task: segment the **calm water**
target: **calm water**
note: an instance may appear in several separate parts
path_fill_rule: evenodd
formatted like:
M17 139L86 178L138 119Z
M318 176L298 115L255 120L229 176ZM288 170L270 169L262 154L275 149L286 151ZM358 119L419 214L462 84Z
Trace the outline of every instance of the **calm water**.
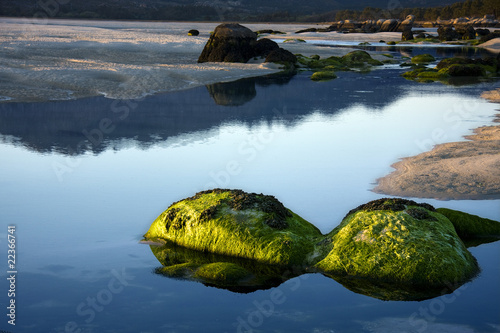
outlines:
M160 265L147 245L137 243L154 219L173 202L207 188L224 187L274 195L288 207L326 232L330 231L351 208L381 196L370 191L377 179L391 171L390 165L402 157L417 154L440 142L456 141L476 127L490 123L498 106L479 99L480 92L499 87L499 82L456 87L437 84L420 85L400 78L398 68L387 68L366 74L340 73L337 80L319 83L310 81L307 73L294 76L250 79L129 101L116 101L100 98L39 104L0 104L0 246L7 252L7 225L16 225L17 248L16 327L9 326L3 313L0 329L16 332L415 332L500 332L499 241L470 249L482 267L481 275L452 294L420 302L388 302L351 292L333 280L318 274L305 275L288 281L276 288L245 294L239 294L194 283L166 278L152 273ZM416 199L441 207L448 207L500 220L500 201L441 201ZM2 305L7 303L6 257L1 266ZM434 130L441 130L446 134L435 140Z

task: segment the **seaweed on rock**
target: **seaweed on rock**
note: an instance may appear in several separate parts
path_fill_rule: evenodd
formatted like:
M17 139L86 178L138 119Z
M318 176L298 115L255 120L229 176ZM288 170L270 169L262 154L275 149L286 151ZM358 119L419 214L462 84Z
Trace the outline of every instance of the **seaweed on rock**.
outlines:
M292 277L311 272L321 273L338 281L351 290L374 297L387 300L420 300L441 295L445 289L450 292L475 276L480 271L476 261L462 241L480 237L500 238L500 223L468 214L447 209L436 209L429 204L396 198L382 198L359 206L349 212L339 225L323 236L317 228L288 209L273 196L246 192L239 190L215 189L198 193L194 196L174 203L155 220L146 234L145 239L163 242L165 246L150 246L153 252L164 267L156 269L157 273L170 277L198 281L208 285L239 292L249 292L278 285Z

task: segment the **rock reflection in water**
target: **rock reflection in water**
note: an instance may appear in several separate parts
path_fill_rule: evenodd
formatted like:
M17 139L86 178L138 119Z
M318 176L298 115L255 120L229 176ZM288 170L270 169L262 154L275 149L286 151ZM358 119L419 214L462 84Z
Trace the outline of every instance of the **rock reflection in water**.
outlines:
M318 273L306 267L286 267L266 264L251 260L193 250L170 243L162 245L158 244L150 245L151 250L162 266L155 269L153 273L170 278L191 281L202 283L207 286L226 290L237 293L251 293L256 291L269 289L277 287L288 280L304 274ZM346 276L323 275L334 280L353 292L386 301L420 301L437 297L451 293L464 284L451 282L445 288L431 289L420 288L409 285L399 285Z

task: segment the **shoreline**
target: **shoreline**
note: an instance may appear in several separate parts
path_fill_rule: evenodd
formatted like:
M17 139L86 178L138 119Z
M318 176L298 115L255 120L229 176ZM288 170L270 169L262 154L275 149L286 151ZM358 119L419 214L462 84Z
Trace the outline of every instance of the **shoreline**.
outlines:
M491 200L500 199L500 125L481 126L473 130L474 134L465 136L466 141L446 143L434 146L431 150L411 157L404 158L392 165L395 171L377 180L377 185L372 191L382 194L406 197L427 198L442 200ZM500 103L500 88L495 90L482 92L481 97L493 103ZM497 113L493 122L500 122L500 113Z

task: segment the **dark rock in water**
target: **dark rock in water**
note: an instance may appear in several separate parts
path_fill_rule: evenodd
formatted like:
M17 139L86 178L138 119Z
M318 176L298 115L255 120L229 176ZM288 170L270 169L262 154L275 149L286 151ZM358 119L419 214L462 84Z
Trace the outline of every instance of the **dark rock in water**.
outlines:
M438 29L438 39L441 41L450 41L454 40L458 38L458 35L456 31L451 27L440 26Z
M255 46L255 56L266 57L273 51L278 49L280 48L277 43L271 40L266 38L261 38L263 39L258 40Z
M495 38L500 38L500 31L496 31L491 33L490 33L481 37L480 39L480 43L483 43Z
M197 36L199 35L199 31L195 29L191 29L193 30L189 30L188 35L191 36Z
M255 56L255 45L257 42L257 35L249 29L237 23L227 23L217 26L214 32L209 39L202 52L197 62L237 62L244 63L246 62Z
M259 35L264 34L285 34L284 32L268 29L263 29L265 30L259 30L254 32Z
M294 32L297 34L309 32L317 32L317 29L315 28L306 28L308 29L304 29Z
M452 65L447 69L447 73L451 76L457 76L461 77L466 76L473 76L471 77L483 76L485 75L485 71L483 67L481 65L473 64L464 65L454 64L456 65Z
M269 53L270 54L266 57L265 62L290 63L293 64L297 61L297 57L289 51L281 48L278 48Z
M414 38L413 33L411 29L412 28L405 30L402 33L402 41L406 41L413 40Z
M459 35L462 40L466 40L475 39L476 35L475 29L471 26L473 25L467 25L463 26L457 26L455 29L456 33Z

